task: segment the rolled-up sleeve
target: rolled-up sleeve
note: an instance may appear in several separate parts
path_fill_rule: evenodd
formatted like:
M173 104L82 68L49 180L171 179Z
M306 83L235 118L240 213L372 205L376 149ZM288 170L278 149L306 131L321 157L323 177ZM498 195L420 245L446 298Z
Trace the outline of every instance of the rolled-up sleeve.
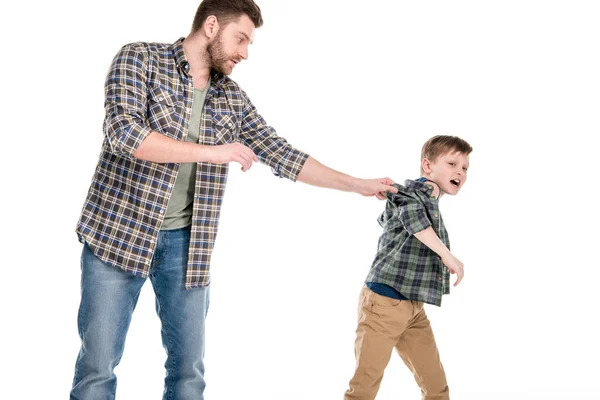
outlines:
M240 131L240 136L246 145L252 149L260 161L271 167L274 175L283 178L295 181L309 155L293 147L283 138L278 136L274 128L268 125L256 109L244 91L242 92L243 104L243 118Z
M147 50L140 44L130 44L125 46L117 53L108 72L105 84L105 118L103 127L104 135L113 154L132 159L135 151L152 130L147 121L147 89L146 85L147 75Z
M398 184L399 192L396 194L388 192L387 196L391 203L396 207L398 218L408 233L412 235L425 229L432 226L431 221L429 220L425 206L418 197L413 197L413 195L405 193L399 188L401 188Z

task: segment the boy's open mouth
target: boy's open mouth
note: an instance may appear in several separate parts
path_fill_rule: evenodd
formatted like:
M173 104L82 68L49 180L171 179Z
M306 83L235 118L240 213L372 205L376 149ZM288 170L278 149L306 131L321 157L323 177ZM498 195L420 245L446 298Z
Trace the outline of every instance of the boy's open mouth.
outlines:
M454 179L450 181L452 185L456 186L454 187L459 187L460 183L460 180L458 180Z

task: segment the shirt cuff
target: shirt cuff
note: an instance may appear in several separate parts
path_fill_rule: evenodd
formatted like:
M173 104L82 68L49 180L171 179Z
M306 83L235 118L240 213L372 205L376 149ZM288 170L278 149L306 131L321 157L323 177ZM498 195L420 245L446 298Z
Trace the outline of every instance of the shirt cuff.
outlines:
M431 223L428 218L424 210L416 210L410 217L402 219L403 224L407 232L411 235L413 235L430 227Z
M108 131L106 134L110 145L111 150L114 154L130 158L134 158L133 154L141 144L146 137L152 132L152 128L134 123L121 128L121 132L112 132Z
M278 165L272 169L274 175L279 177L288 179L292 181L296 183L297 177L302 169L304 164L309 156L309 155L299 150L295 149L290 149L279 165Z

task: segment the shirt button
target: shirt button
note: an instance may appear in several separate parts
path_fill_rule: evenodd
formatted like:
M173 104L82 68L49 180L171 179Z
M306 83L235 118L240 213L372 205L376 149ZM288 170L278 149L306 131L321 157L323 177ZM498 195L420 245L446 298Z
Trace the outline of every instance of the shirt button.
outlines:
M437 218L438 217L438 213L434 213L434 217Z
M439 277L438 280L441 281L442 281L442 277Z
M159 212L160 214L164 214L164 210L162 209L160 209Z

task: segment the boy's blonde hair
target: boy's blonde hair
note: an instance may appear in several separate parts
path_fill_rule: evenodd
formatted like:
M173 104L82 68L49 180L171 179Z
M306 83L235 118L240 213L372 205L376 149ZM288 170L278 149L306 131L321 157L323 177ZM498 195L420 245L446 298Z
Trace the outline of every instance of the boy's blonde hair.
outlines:
M425 158L433 162L440 156L444 154L459 152L468 156L473 150L470 144L464 140L456 136L442 135L438 135L431 138L423 145L421 155L421 161ZM421 167L421 175L424 171Z

